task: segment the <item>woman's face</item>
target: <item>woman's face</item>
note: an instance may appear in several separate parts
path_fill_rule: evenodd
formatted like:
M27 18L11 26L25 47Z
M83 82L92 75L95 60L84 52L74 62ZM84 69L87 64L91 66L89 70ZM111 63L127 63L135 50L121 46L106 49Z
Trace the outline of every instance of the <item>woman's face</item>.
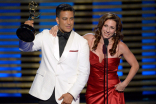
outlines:
M116 34L116 22L114 20L110 19L106 20L102 28L101 32L104 38L108 38L108 39L112 37L114 34L115 32Z

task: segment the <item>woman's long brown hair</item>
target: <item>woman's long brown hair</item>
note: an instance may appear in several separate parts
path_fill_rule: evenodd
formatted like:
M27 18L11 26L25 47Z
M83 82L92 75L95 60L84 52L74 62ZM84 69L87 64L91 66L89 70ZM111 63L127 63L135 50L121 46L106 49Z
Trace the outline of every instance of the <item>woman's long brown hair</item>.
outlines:
M120 39L121 41L123 39L123 35L121 33L122 25L121 20L116 14L112 13L106 13L106 14L102 16L99 20L99 22L97 26L94 30L95 34L95 39L94 44L92 49L95 50L97 49L97 46L101 38L102 33L101 32L103 26L106 20L107 21L109 19L114 20L116 23L116 36L114 33L113 38L114 42L112 47L109 51L112 57L116 52L117 45Z

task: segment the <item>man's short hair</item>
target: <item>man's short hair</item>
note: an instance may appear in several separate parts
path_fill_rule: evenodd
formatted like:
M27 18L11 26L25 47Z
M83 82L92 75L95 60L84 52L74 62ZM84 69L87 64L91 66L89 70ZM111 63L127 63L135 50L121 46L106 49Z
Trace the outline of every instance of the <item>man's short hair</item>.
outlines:
M75 12L75 11L73 7L71 5L67 4L61 4L57 6L56 9L56 17L59 17L60 16L60 12L63 11L73 11L74 14Z

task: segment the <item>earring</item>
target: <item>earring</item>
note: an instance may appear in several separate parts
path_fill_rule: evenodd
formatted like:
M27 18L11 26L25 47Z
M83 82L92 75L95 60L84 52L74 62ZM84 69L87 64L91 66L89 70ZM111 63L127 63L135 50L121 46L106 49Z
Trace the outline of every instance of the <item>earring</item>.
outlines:
M116 36L116 33L113 34Z

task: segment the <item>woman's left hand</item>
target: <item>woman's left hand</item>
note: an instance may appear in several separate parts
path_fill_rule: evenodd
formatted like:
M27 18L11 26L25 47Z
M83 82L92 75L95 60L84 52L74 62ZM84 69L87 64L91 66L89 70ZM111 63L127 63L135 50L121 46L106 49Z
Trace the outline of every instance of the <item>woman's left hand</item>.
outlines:
M114 86L116 88L114 89L120 92L123 92L126 86L123 82L121 82Z

